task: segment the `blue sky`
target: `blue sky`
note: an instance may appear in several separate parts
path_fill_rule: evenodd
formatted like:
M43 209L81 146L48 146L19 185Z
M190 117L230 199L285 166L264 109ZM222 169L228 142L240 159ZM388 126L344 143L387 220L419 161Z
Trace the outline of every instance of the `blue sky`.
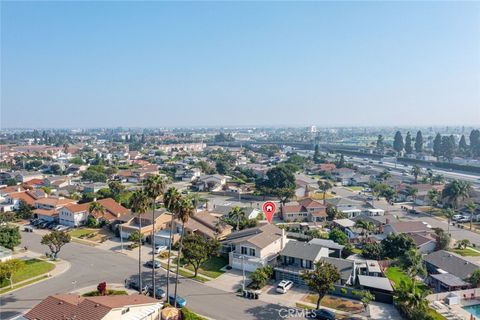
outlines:
M1 127L222 126L249 125L305 125L332 126L401 125L476 125L480 123L480 2L172 2L3 2L1 6Z

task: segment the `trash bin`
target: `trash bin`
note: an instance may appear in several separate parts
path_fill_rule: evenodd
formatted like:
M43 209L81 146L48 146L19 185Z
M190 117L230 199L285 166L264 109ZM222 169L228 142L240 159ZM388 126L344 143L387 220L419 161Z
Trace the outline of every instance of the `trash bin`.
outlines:
M247 291L245 290L244 289L242 293L243 297L247 297Z

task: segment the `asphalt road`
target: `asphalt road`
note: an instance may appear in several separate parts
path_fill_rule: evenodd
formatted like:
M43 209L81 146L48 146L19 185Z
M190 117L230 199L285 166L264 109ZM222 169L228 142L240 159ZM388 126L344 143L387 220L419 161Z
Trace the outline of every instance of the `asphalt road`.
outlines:
M76 288L80 288L95 285L102 281L109 283L123 283L126 278L134 277L138 266L137 261L125 255L99 249L76 243L70 243L63 247L58 257L71 262L71 268L59 276L16 291L10 294L5 295L0 298L0 320L9 319L20 315L33 307L46 297L53 294L70 292L74 290L72 282L76 280ZM179 282L179 294L187 300L187 306L192 310L207 317L220 320L227 319L235 320L254 319L280 319L279 310L287 308L276 304L270 304L257 300L249 300L235 296L234 294L206 286L193 280L182 278ZM28 246L30 250L41 253L47 251L45 246L40 244L40 235L33 233L22 233L22 246ZM165 289L166 279L164 271L159 269L157 283ZM144 278L148 281L151 269L144 269Z

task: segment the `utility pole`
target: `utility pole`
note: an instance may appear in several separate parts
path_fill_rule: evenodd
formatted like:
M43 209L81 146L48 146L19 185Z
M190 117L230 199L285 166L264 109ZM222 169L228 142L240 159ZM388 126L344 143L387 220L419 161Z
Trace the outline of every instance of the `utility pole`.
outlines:
M121 247L121 252L123 252L123 242L122 231L122 227L120 223L119 227L120 229L120 233Z

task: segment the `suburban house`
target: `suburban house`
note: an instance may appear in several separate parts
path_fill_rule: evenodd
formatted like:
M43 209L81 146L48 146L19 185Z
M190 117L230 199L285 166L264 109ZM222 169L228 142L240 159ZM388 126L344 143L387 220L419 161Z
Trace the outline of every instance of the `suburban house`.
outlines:
M13 177L17 182L24 183L30 180L37 179L43 179L43 175L41 172L35 171L17 171L19 172L15 172Z
M152 212L146 213L139 218L136 214L131 212L123 216L118 219L123 223L118 223L119 233L122 239L127 239L132 233L136 232L140 232L144 236L151 236L153 229L154 224L156 232L155 235L156 241L157 239L157 231L160 232L165 229L167 229L170 224L171 219L171 215L163 209L160 210L156 210L152 219ZM160 242L163 238L159 238Z
M401 183L396 187L397 195L399 201L411 201L415 200L415 204L420 206L427 205L431 205L430 200L428 196L428 192L433 189L437 191L440 195L444 188L443 184L438 185L424 184L414 184L408 185L410 184ZM417 189L417 193L414 200L408 194L408 188L413 188Z
M212 214L220 216L227 215L231 212L234 207L233 206L219 205L214 205L211 211ZM260 209L251 207L241 207L247 219L256 219L258 215L262 212Z
M423 258L425 263L426 268L429 275L426 281L438 292L456 290L460 288L467 288L471 286L465 282L472 274L476 270L480 268L480 264L474 263L455 253L443 250L438 250L427 255ZM449 273L449 276L444 275Z
M290 280L299 285L306 285L301 275L305 270L313 270L316 262L321 260L333 264L338 270L341 277L337 284L338 285L353 284L355 279L355 261L346 260L342 259L329 257L330 250L320 245L291 240L286 244L284 248L280 253L279 261L274 268L275 276L275 280Z
M106 198L95 201L104 207L104 212L94 212L90 213L88 212L91 202L80 204L68 204L59 209L59 223L68 226L76 227L86 224L89 215L93 216L98 220L104 220L110 223L120 219L124 216L129 214L130 210L124 207L111 198Z
M326 210L326 206L319 201L314 200L309 198L305 198L296 202L290 202L285 205L282 205L280 215L283 220L287 222L296 221L300 221L321 222L326 220L327 216Z
M200 235L206 238L213 239L223 240L228 235L232 232L232 226L228 225L220 220L219 217L213 215L207 211L196 212L185 224L185 234L194 233ZM181 222L176 221L178 229L181 229Z
M362 289L370 291L374 296L374 300L379 302L388 303L393 303L393 298L394 290L389 279L385 277L372 276L368 275L358 275L358 284Z
M350 219L358 216L363 215L362 214L364 210L364 203L360 201L357 201L339 197L335 198L327 199L326 202L328 205L332 205L334 208L343 213Z
M185 181L190 181L190 182L200 177L202 172L200 168L191 168L189 169L185 169L177 170L175 173L175 179Z
M34 206L35 201L41 198L47 196L42 190L38 189L36 190L28 190L17 192L13 192L6 194L6 195L2 204L0 204L0 211L3 212L11 211L19 208L20 202L23 201L30 206Z
M128 320L132 319L141 320L158 320L163 304L156 299L143 295L119 295L107 296L85 297L73 294L58 294L49 296L18 319L21 320L61 320L65 319L86 320Z
M215 174L211 175L205 175L201 176L194 182L194 186L196 187L198 191L221 191L229 178L229 177L222 175L218 174Z
M35 200L34 205L35 209L32 211L33 217L47 221L57 221L59 217L59 209L64 206L68 204L73 204L77 202L74 200L61 197L46 197Z
M407 233L411 234L412 233L420 233L424 234L430 232L430 228L425 224L421 221L399 221L401 222L396 222L388 224L383 227L385 235L389 235L391 233Z
M339 181L342 185L347 186L351 184L351 179L355 176L355 172L353 169L347 168L338 168L331 171L335 178L338 183Z
M314 238L313 239L309 241L309 243L322 246L322 247L330 249L329 250L329 257L333 257L340 258L342 257L342 250L343 250L345 246L339 244L331 240L326 239Z
M302 198L311 196L319 190L319 186L318 185L317 180L313 179L310 177L303 174L299 175L298 173L296 176L295 174L295 196L298 198Z
M258 268L274 262L279 253L284 247L287 241L284 230L277 227L271 224L264 224L264 225L231 233L222 242L222 250L229 254L229 264L232 268L252 272Z

